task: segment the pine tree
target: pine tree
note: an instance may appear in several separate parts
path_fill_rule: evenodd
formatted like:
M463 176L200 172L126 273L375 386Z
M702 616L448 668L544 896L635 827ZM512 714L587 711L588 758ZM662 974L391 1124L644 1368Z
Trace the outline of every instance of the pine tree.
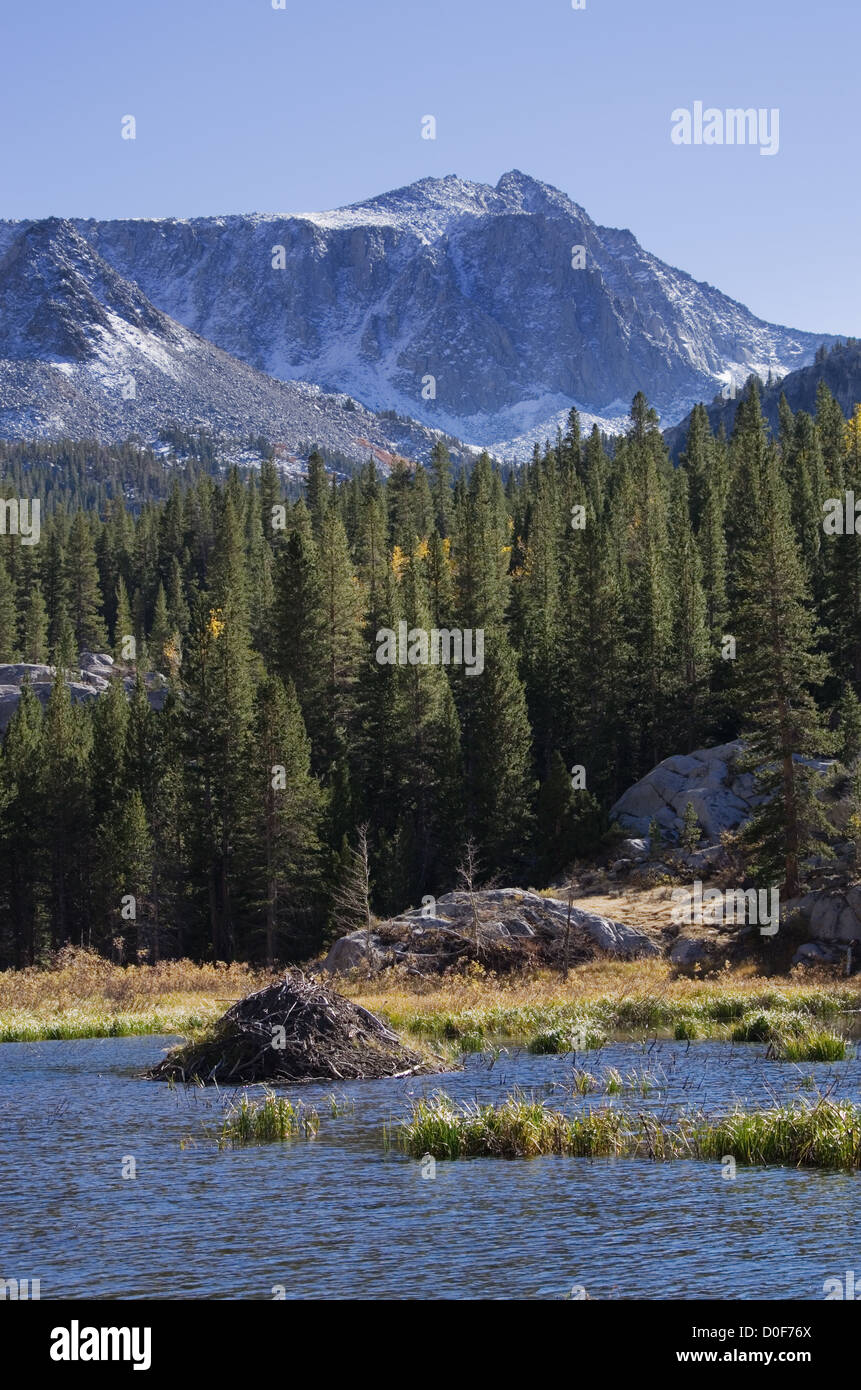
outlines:
M668 738L671 705L677 682L673 645L673 594L669 566L668 485L672 472L658 426L658 418L641 393L636 394L631 409L632 425L620 454L625 476L617 502L618 513L626 524L629 538L625 560L627 571L627 621L631 634L633 651L630 672L633 716L639 731L639 765L643 770L659 761Z
M540 481L531 514L523 566L515 585L511 611L516 615L511 625L519 647L539 770L542 775L548 774L551 754L558 741L558 692L557 688L559 604L559 547L571 543L568 535L560 543L556 500L552 486L546 477Z
M843 764L849 768L861 755L861 703L850 682L845 682L835 711L838 742L837 754Z
M149 641L149 648L152 659L159 671L164 671L170 665L168 656L172 635L166 594L164 584L160 581L158 586Z
M739 610L739 651L736 671L741 708L745 709L746 765L756 771L760 793L769 798L755 814L745 833L754 872L773 884L782 876L787 897L799 894L801 860L824 839L827 829L824 811L816 795L816 779L810 767L798 759L821 756L830 744L811 691L825 679L828 664L818 652L805 573L792 530L788 500L775 448L771 448L757 483L758 511L740 560L739 590L745 596Z
M265 958L270 967L284 946L301 959L320 943L320 930L324 917L321 900L321 847L319 838L323 811L323 795L310 770L310 745L293 685L285 688L277 676L264 679L256 691L252 746L252 771L246 827L246 852L253 912L262 914L265 925Z
M43 765L44 756L42 708L26 678L22 684L19 701L5 734L0 761L0 864L12 937L14 961L18 967L35 965L43 944L41 905L44 895L50 843L46 843L43 831L45 796Z
M64 573L69 613L78 650L103 651L108 644L102 617L102 605L95 551L91 531L83 512L78 512L72 520L65 556Z
M306 491L307 503L314 538L319 540L322 530L324 518L329 510L329 483L323 459L319 452L313 449L308 458Z
M154 847L142 798L136 787L120 803L110 821L103 824L99 838L99 846L112 921L112 941L122 940L124 958L134 960L148 949L152 958L148 913L149 907L148 897L153 869Z
M317 559L319 587L319 612L318 616L319 650L317 658L322 674L322 694L319 725L319 754L322 767L328 768L345 755L354 707L354 690L360 656L360 609L358 584L354 573L343 524L331 508L323 520ZM373 654L366 652L363 659L370 660Z
M14 660L17 648L17 613L14 588L1 553L0 555L0 663L8 663Z
M447 448L441 440L437 440L432 447L430 461L431 479L431 491L435 512L435 525L440 537L445 538L451 534L452 501L451 486L451 459Z
M294 684L312 741L318 740L323 719L322 698L324 674L321 668L320 653L322 622L322 597L316 547L311 535L310 519L304 503L300 501L294 515L294 525L278 558L274 586L274 669L285 684Z
M460 729L451 689L443 667L421 657L428 655L422 646L432 627L422 572L415 559L407 566L402 583L401 611L407 624L410 658L406 666L382 668L395 674L396 696L393 723L394 732L393 769L395 776L395 799L398 815L394 829L403 846L404 868L410 899L417 899L438 886L452 870L455 847L460 837L461 813L460 764Z
M188 662L184 664L188 784L188 803L195 808L193 833L196 858L206 889L206 906L211 949L216 959L231 959L236 951L235 877L242 808L246 803L254 687L259 671L250 646L242 564L243 558L240 522L229 498L224 504L217 537L211 591L198 607L188 645Z
M855 521L851 515L843 518L844 528L835 534L828 533L824 512L820 510L819 518L825 543L823 560L825 597L824 608L829 631L833 666L838 676L852 681L857 693L861 693L861 544L854 530ZM840 467L844 489L833 494L845 507L845 490L851 491L861 499L861 406L856 406L853 416L844 426L844 441Z
M570 866L577 856L593 848L602 829L599 802L586 788L575 789L560 753L556 749L552 757L548 774L540 789L537 804L537 842L540 849L540 866L543 878L549 879Z
M119 661L129 660L129 652L136 649L136 644L134 640L134 628L130 602L125 582L121 576L117 584L116 605L116 613L114 633L114 646L113 650L115 659Z
M630 652L623 614L622 588L619 580L611 525L603 521L602 469L598 466L589 469L583 527L573 528L562 553L558 639L558 672L554 683L564 735L562 751L569 765L583 766L588 787L610 803L623 791L621 780L631 763L629 723L625 708Z
M22 655L25 662L35 664L44 664L48 658L48 615L40 584L36 582L33 586L25 615L22 637Z
M686 753L698 746L703 723L703 708L707 694L710 660L706 605L702 585L702 566L692 527L688 501L688 480L684 470L678 469L674 475L669 522L670 546L669 571L674 599L673 638L677 664L677 718L686 731Z
M56 652L69 621L67 594L65 557L61 527L64 519L61 515L52 519L44 538L45 554L43 573L43 586L49 622L49 646L52 653Z
M679 461L688 475L691 520L694 530L699 532L708 492L710 479L715 463L714 440L706 407L701 403L696 405L691 413L685 449Z
M502 625L484 631L484 670L472 677L455 667L456 697L462 730L465 816L467 831L474 839L485 862L513 873L522 873L531 853L537 784L532 769L532 744L524 689L517 672L516 659Z
M43 801L41 821L44 847L49 863L46 903L51 929L51 944L55 949L72 939L72 933L77 932L77 945L89 945L89 922L86 891L92 855L88 767L92 738L90 717L86 706L73 706L70 691L59 670L54 679L44 718L41 756Z

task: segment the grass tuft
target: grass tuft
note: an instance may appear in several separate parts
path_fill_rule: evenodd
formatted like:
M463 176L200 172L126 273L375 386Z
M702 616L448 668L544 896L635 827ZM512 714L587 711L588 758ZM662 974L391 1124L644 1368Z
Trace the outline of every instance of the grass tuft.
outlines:
M437 1159L476 1157L530 1157L553 1154L580 1157L648 1158L653 1160L694 1159L721 1161L730 1155L743 1165L772 1165L853 1170L861 1167L861 1106L821 1099L810 1105L799 1104L750 1113L739 1109L723 1117L710 1118L697 1111L668 1122L649 1112L633 1114L617 1108L600 1108L571 1116L547 1108L534 1098L516 1090L499 1107L474 1101L457 1104L442 1091L415 1103L410 1116L398 1130L398 1145L412 1157L432 1156Z
M261 1101L250 1100L246 1092L237 1106L233 1105L226 1111L218 1137L218 1145L220 1149L241 1147L254 1144L281 1142L294 1137L314 1138L319 1130L319 1117L316 1111L300 1103L295 1105L286 1097L277 1095L267 1088ZM334 1115L338 1111L334 1096L330 1101Z
M809 1061L822 1062L844 1061L847 1054L847 1040L843 1035L826 1029L808 1031L800 1035L776 1035L772 1041L766 1055L773 1060L793 1062Z

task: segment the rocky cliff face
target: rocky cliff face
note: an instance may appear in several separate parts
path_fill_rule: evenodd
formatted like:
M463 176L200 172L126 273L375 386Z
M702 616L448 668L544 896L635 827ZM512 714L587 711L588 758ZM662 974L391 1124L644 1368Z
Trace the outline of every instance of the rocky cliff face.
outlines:
M180 220L78 221L77 229L99 255L164 313L246 363L283 380L308 379L331 391L348 392L375 410L393 408L477 445L497 445L552 433L572 405L600 419L621 421L636 390L644 388L669 424L679 420L697 399L710 399L726 381L742 382L751 371L782 374L811 360L818 344L833 339L764 323L730 298L650 256L629 231L603 228L563 193L514 170L492 187L452 178L428 179L337 212L289 216L251 215ZM15 232L9 223L0 224L0 254ZM583 268L571 267L574 247L583 247ZM428 375L435 377L435 399L423 384Z
M168 424L241 439L260 433L300 455L314 445L335 449L362 462L373 453L384 466L394 453L425 459L437 434L409 420L383 419L346 397L328 395L311 383L277 381L226 353L156 308L138 285L119 274L68 221L49 219L17 225L10 237L8 223L0 240L0 437L15 439L70 437L120 440L136 433L149 443Z

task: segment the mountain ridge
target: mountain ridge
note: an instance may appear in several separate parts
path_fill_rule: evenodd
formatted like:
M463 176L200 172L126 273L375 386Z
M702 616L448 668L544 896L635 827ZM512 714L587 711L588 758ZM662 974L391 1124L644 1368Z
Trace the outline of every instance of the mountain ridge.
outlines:
M66 218L19 224L18 233L0 253L0 436L7 438L93 437L108 443L139 434L150 441L168 424L235 437L260 432L294 450L319 445L361 460L374 453L383 462L389 454L425 458L438 434L410 421L384 420L348 398L328 395L311 382L279 382L231 356L155 308L137 285L118 274Z
M347 394L376 414L393 411L505 457L524 457L577 408L587 430L593 422L612 431L622 428L634 392L644 390L669 428L723 387L739 388L751 373L780 376L812 360L818 347L839 341L835 335L801 332L761 320L737 301L646 252L629 229L602 228L564 191L513 169L491 186L454 176L427 178L328 212L235 214L189 219L69 219L69 223L100 258L169 319L259 372L283 382L312 382L327 394ZM25 224L0 222L0 257Z

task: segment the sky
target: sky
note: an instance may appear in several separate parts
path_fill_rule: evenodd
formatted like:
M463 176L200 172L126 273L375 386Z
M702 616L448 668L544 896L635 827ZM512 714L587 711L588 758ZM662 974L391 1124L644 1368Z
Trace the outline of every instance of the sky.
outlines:
M0 20L0 218L201 216L242 212L304 212L339 207L426 177L452 174L491 185L513 167L562 189L602 225L630 228L647 250L740 300L765 319L805 330L861 336L861 202L857 190L857 55L861 46L861 5L855 0L592 0L576 11L567 0L209 0L4 0ZM712 108L779 109L779 148L772 156L751 145L674 144L672 113L699 101ZM422 139L422 119L436 120L436 139ZM125 116L135 117L135 140L121 138Z

